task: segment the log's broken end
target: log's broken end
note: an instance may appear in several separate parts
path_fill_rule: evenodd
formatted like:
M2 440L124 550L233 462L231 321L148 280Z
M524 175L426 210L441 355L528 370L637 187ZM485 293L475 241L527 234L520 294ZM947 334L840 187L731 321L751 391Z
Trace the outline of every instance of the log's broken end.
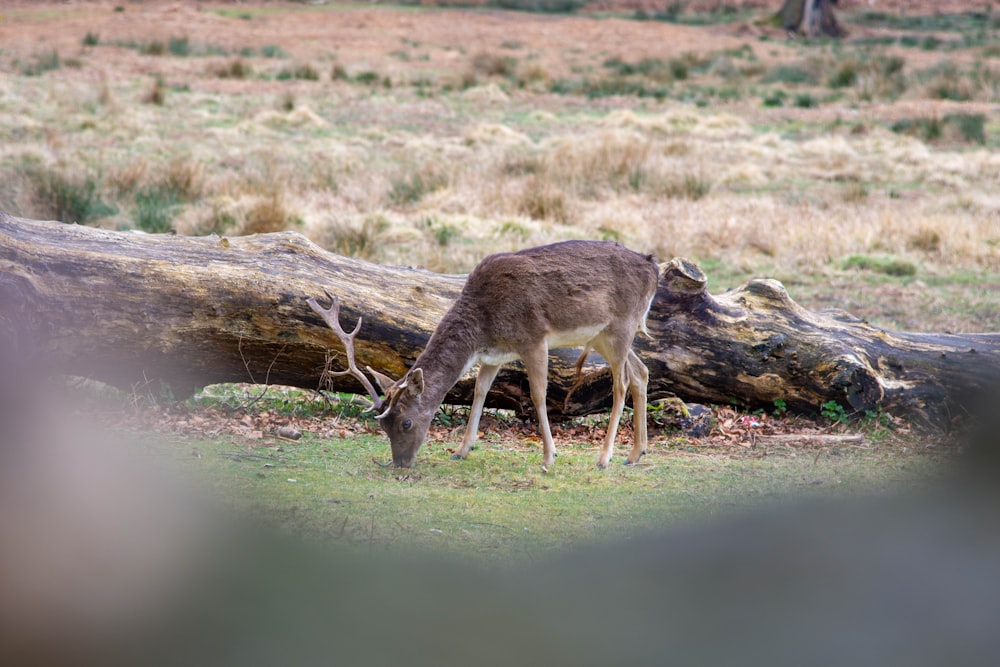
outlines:
M661 265L661 275L660 279L661 287L666 287L671 293L692 295L705 292L707 285L707 277L697 264L684 258L677 257Z

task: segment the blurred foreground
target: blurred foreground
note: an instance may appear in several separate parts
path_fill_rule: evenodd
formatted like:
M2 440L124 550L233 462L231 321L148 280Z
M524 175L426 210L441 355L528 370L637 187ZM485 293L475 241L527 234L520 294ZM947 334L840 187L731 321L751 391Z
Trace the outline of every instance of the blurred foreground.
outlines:
M970 446L961 469L949 471L940 486L905 495L844 501L802 501L639 537L615 545L587 548L528 567L485 570L430 553L367 556L333 549L253 525L252 518L224 514L190 482L171 476L141 457L141 447L87 425L85 417L65 409L46 386L25 381L38 373L23 339L17 336L0 358L0 657L2 664L393 664L665 664L831 664L986 665L1000 662L1000 510L995 449L996 415Z

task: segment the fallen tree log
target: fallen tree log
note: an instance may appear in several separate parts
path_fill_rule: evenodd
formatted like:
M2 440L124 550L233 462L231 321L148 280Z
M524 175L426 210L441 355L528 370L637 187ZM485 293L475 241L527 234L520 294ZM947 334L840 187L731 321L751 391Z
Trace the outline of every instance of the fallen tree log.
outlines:
M161 381L179 399L213 382L250 382L325 389L324 368L344 369L341 344L305 300L328 291L342 299L341 318L348 329L362 316L364 323L356 344L358 363L397 377L406 371L463 285L464 277L374 264L330 254L294 231L234 238L149 235L22 219L0 213L0 327L8 354L30 349L57 372L94 378L126 389ZM676 395L684 400L769 408L780 398L792 411L813 412L832 399L851 411L884 409L927 429L943 430L983 391L1000 380L1000 334L957 335L888 332L840 312L813 312L798 306L775 280L755 280L722 295L708 294L706 277L694 264L678 258L664 264L648 324L651 337L637 337L636 350L650 369L649 400ZM610 375L595 354L588 363L583 384L570 394L577 351L556 349L550 356L549 414L554 418L599 412L610 403ZM503 368L489 395L488 405L531 413L527 380L517 363ZM445 400L457 404L471 403L474 382L471 376L460 381ZM358 381L348 376L330 379L332 390L365 393Z

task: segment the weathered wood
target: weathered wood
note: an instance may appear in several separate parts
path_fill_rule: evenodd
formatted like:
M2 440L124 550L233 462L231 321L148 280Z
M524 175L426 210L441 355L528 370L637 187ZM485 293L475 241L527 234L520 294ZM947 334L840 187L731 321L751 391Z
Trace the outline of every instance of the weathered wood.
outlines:
M753 280L735 290L714 297L706 291L707 279L697 266L676 258L666 265L650 317L651 342L639 340L640 354L651 370L650 395L660 395L665 389L683 397L697 397L703 401L767 407L780 398L794 411L813 412L832 399L855 413L882 408L929 430L947 429L953 417L964 416L968 407L1000 382L1000 334L902 333L877 328L840 310L810 311L796 304L779 282L767 279Z
M295 232L232 238L140 234L21 219L0 213L0 332L8 346L36 350L51 367L63 373L95 378L125 388L162 379L179 398L209 383L238 381L320 388L328 354L333 370L343 369L339 341L305 301L326 291L342 298L341 316L346 328L365 318L357 343L358 362L397 377L408 369L463 285L464 277L374 264L330 254ZM767 407L782 398L791 410L814 412L831 399L855 412L883 407L924 427L943 430L977 394L1000 379L1000 334L960 335L900 333L878 329L840 312L812 312L795 304L776 280L755 280L725 294L710 296L703 272L685 259L665 263L649 320L650 338L636 337L636 349L650 370L650 400L675 395L685 400ZM569 396L577 350L555 350L550 357L550 415L555 418L601 411L610 403L610 376L595 355L589 363L584 383ZM514 363L500 371L487 405L531 412L527 379ZM472 377L460 381L445 400L460 404L472 402ZM355 379L341 376L332 385L338 391L364 392Z

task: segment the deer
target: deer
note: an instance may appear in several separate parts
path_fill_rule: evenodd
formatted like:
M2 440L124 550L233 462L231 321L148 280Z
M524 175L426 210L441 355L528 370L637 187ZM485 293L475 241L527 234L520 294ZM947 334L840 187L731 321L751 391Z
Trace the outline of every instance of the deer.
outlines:
M583 346L570 395L581 383L583 365L591 350L598 352L609 364L612 377L612 407L597 467L605 470L611 459L627 392L631 392L634 413L633 444L625 465L636 464L647 449L646 410L648 370L631 346L638 331L648 336L646 321L657 287L660 269L653 255L639 253L611 241L572 240L486 257L471 271L459 296L437 326L425 348L402 378L395 380L367 366L382 391L382 397L358 366L354 356L354 339L363 324L360 317L352 333L347 333L339 322L339 299L326 294L332 305L323 309L314 297L307 300L346 347L347 369L334 374L353 374L373 398L370 409L388 436L393 459L384 466L411 468L426 437L431 422L447 393L468 370L479 364L470 414L462 442L451 458L464 460L474 447L487 394L502 365L520 358L524 366L543 447L542 470L547 472L558 456L548 420L546 399L549 349Z

